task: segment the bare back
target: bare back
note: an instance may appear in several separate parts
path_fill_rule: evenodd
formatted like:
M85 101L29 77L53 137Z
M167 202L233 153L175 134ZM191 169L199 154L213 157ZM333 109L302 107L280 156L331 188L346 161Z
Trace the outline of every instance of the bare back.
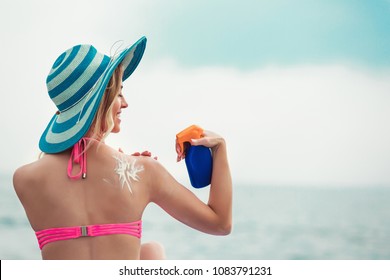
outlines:
M150 200L147 173L148 158L127 156L114 150L106 145L94 143L87 151L87 179L70 180L67 175L67 167L70 156L70 150L62 153L45 155L37 161L18 169L14 176L14 185L17 193L25 209L32 228L37 231L49 228L111 223L126 223L141 220L143 211ZM138 259L140 254L140 240L134 236L119 234L95 237L87 237L55 242L46 245L42 250L42 258L47 259ZM74 166L74 172L78 171L78 166Z

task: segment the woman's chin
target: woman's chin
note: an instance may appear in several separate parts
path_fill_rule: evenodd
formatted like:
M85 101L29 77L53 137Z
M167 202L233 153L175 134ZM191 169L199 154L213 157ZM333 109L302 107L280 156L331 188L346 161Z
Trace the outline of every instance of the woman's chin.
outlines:
M119 133L120 131L120 126L116 126L112 129L111 133Z

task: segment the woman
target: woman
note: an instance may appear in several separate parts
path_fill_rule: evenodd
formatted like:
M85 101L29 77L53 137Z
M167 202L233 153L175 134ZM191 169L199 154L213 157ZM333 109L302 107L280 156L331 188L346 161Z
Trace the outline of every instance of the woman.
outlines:
M151 202L155 203L176 219L195 229L214 235L225 235L230 233L232 217L232 183L227 159L226 144L223 138L211 132L205 132L202 139L192 140L192 145L203 145L211 148L213 156L213 171L208 204L203 203L191 192L175 180L160 163L150 157L150 153L127 155L106 145L104 140L110 132L119 133L121 125L121 111L129 106L122 92L122 81L126 80L136 68L143 54L147 39L143 37L132 46L111 57L98 53L93 46L85 45L76 46L61 54L53 65L46 82L49 94L58 109L41 137L39 145L44 154L39 160L19 168L14 175L14 187L38 240L43 259L165 259L163 247L157 243L141 244L142 216L145 207ZM186 157L182 151L178 151L178 161Z

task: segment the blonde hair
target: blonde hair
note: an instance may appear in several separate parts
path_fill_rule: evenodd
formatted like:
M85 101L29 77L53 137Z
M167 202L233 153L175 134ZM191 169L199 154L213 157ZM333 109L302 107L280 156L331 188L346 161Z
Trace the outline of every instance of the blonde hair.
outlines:
M115 70L107 86L99 107L89 130L89 137L97 140L102 141L109 135L114 127L114 121L112 113L114 102L116 98L121 91L121 83L124 70L122 65L120 63Z

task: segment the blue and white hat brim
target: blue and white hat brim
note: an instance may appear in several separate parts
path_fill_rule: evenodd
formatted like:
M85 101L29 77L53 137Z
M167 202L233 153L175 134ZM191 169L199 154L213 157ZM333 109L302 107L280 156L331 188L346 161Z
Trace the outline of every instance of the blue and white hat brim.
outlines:
M80 140L88 131L95 116L108 83L114 71L121 62L124 68L123 81L129 77L137 67L143 55L146 45L146 38L143 37L130 47L120 52L118 55L111 58L103 73L90 91L68 109L64 110L59 114L55 114L46 128L40 139L39 146L42 151L46 153L58 153L67 150Z

